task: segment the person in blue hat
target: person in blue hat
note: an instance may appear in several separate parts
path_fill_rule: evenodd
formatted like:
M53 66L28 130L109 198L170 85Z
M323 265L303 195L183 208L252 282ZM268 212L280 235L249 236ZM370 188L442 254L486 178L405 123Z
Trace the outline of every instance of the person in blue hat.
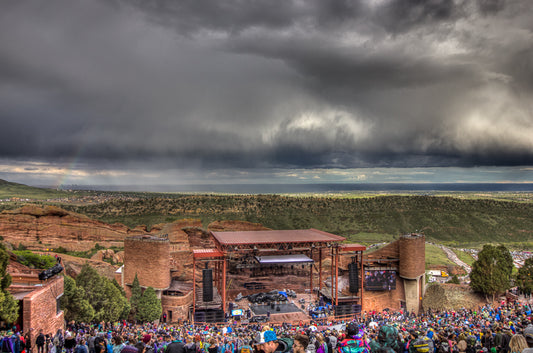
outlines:
M260 352L269 353L273 353L278 351L278 347L279 345L277 341L277 337L275 331L268 330L263 332L257 333L254 339L254 345L256 346L256 350Z

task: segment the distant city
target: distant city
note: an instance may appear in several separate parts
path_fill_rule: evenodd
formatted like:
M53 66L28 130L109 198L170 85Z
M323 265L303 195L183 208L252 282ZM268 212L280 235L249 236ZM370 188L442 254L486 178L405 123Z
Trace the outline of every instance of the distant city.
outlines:
M533 192L533 183L318 183L314 184L209 184L187 185L64 185L59 188L65 190L88 190L111 191L168 192L190 192L254 194L303 193L327 193L358 192L404 192L425 193L448 191L453 192Z

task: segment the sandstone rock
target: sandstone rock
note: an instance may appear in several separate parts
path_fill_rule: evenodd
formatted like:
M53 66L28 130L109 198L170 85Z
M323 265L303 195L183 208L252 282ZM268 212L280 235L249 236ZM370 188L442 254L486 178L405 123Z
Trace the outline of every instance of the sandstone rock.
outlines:
M209 232L201 228L193 227L183 228L183 230L187 235L190 247L193 248L214 248L215 246L214 242Z
M126 236L146 234L144 231L131 229L122 224L109 224L91 219L83 215L67 211L55 206L39 207L35 205L27 205L15 210L0 212L0 232L6 242L17 246L21 244L35 250L44 249L52 249L62 247L68 250L77 251L85 251L93 248L96 243L106 247L115 246L123 247L123 241Z
M96 252L91 258L92 260L96 260L101 261L108 259L113 259L115 254L115 252L111 249L104 249Z
M97 271L100 275L104 276L109 279L114 279L115 272L118 268L118 266L114 266L106 262L90 259L76 257L63 254L56 254L61 257L63 265L64 265L66 274L74 278L80 273L82 268L85 263L87 263Z
M91 258L91 260L94 260L103 261L103 255L101 251L97 251Z
M188 233L184 231L184 228L190 228L192 227L201 228L201 221L194 219L183 219L167 224L163 224L159 225L159 235L165 234L167 235L171 245L171 252L184 251L190 251L190 246Z
M131 230L137 232L148 233L146 226L147 225L139 225L134 228Z
M113 262L116 263L123 263L124 261L124 251L120 251L120 252L115 253L113 257Z

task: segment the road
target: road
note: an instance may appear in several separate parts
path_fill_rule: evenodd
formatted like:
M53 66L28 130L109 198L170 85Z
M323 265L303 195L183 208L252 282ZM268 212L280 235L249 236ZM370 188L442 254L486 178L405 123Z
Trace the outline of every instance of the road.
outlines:
M471 267L467 264L459 259L455 253L454 251L447 247L442 245L438 245L446 254L449 259L453 262L462 267L463 267L468 274L471 272Z

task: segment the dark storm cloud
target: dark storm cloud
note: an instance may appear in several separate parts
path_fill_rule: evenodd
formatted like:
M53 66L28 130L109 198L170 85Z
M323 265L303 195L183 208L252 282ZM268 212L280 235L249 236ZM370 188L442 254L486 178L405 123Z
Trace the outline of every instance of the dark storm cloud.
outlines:
M92 163L116 163L138 161L168 166L183 165L232 168L342 168L384 166L418 166L520 165L533 163L533 120L532 13L527 1L378 0L374 1L243 1L173 1L52 1L43 6L32 2L4 1L0 7L0 152L2 157L68 161L74 157Z

